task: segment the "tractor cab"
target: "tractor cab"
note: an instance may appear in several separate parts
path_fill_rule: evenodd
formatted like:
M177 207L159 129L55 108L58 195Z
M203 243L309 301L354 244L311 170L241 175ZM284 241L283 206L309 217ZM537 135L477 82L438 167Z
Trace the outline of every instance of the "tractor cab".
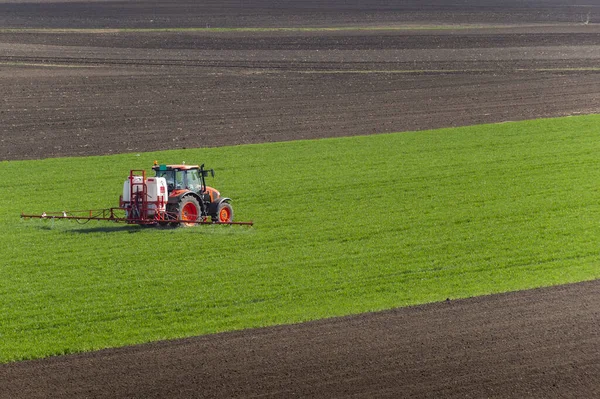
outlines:
M180 190L188 190L198 194L204 193L206 190L205 177L210 173L214 176L214 170L204 170L203 166L193 165L161 165L155 164L153 168L156 174L156 177L162 177L166 179L169 193Z

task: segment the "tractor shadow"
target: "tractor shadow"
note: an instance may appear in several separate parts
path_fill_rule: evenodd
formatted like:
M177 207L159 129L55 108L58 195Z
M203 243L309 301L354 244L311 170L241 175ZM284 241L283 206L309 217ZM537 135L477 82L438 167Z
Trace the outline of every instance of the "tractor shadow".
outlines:
M147 229L139 226L116 226L114 227L94 227L79 229L75 229L66 231L66 233L73 234L83 234L106 233L121 233L126 232L132 234L141 232Z
M52 226L39 226L38 229L44 231L57 231L64 234L90 234L121 233L126 232L131 234L140 232L144 230L144 229L137 226L128 226L106 227L96 227L80 229L59 228Z
M102 226L83 228L70 227L64 226L55 226L38 226L38 230L49 231L57 231L64 234L70 234L74 235L81 234L97 234L126 233L133 234L148 231L170 231L174 232L179 231L184 232L190 229L204 234L217 235L236 235L243 232L244 234L253 233L253 229L232 228L232 226L220 226L216 225L212 226L185 228L170 225L162 226L125 225L109 226L111 227Z
M44 231L55 231L68 234L95 234L118 233L130 233L130 234L142 232L148 230L174 230L178 228L176 227L168 225L164 226L152 225L135 225L119 224L111 226L98 226L80 227L85 223L80 223L77 225L59 224L55 224L53 219L51 223L41 226L37 226L37 229Z
M125 226L103 227L92 227L79 229L75 228L74 229L64 228L57 229L56 227L52 226L42 226L38 229L46 231L54 231L58 230L65 234L95 234L118 233L124 233L124 232L132 234L141 232L148 229L140 226Z

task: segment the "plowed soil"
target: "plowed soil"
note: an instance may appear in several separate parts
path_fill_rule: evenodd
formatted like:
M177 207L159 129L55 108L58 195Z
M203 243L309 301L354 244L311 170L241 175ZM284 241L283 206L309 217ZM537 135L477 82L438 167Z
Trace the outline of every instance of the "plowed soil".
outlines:
M33 2L1 1L0 7L0 161L224 145L391 132L600 112L600 7L591 1L568 5L559 0L513 1L386 1L382 0L292 1L63 1L40 0ZM599 397L600 389L599 282L594 282L457 301L296 325L229 333L0 366L0 397L390 397ZM180 30L186 28L348 27L343 30Z
M222 3L173 1L159 3L138 1L54 2L0 4L0 54L0 160L147 151L171 148L201 147L402 131L600 112L600 26L580 22L600 20L600 6L562 6L559 1L528 2L526 6L517 6L509 1L457 5L442 0L423 7L418 0L395 6L383 1L330 1L326 7L312 2L263 0L252 2L232 1ZM135 28L230 27L324 27L346 26L350 30L259 31L142 31ZM448 29L419 29L431 25ZM88 30L61 31L56 28Z

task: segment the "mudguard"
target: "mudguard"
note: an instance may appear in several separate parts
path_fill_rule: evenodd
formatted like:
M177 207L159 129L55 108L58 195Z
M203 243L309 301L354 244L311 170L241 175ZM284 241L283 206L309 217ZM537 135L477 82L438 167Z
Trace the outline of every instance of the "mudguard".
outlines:
M197 198L200 202L200 199L198 195L192 191L190 190L185 189L181 189L179 190L174 190L169 193L168 203L171 204L175 204L179 203L182 197L188 194L190 194Z
M230 203L232 199L225 197L221 197L216 200L210 203L208 209L208 214L212 216L212 215L216 215L219 205L224 202Z

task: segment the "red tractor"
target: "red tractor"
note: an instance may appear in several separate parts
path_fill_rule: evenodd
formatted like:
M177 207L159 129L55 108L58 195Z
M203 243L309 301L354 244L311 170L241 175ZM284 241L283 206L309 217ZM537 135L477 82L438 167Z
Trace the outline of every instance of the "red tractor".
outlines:
M181 221L189 221L189 223L181 222L182 225L194 225L194 222L201 221L206 222L210 216L212 222L228 223L233 221L233 209L230 204L231 198L221 197L220 192L213 188L206 185L205 178L209 174L214 177L214 169L205 170L203 165L160 165L155 162L153 169L157 178L164 178L167 184L168 198L166 205L166 210L168 217Z

